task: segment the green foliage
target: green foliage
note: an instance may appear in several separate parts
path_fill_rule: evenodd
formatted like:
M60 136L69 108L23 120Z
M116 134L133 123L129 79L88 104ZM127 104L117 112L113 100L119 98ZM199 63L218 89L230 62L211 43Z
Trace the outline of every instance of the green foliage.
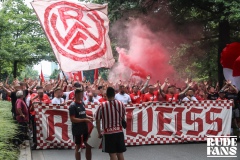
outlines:
M206 80L217 81L217 55L217 46L213 44L210 47L210 44L205 43L195 43L193 44L183 44L179 47L174 55L172 55L171 59L170 64L174 66L178 73L180 77L185 78L187 77L200 80ZM211 49L207 51L203 49L206 47L211 48Z
M18 73L27 65L32 65L37 63L43 60L56 60L51 52L51 49L49 44L40 25L35 13L34 14L33 9L29 8L22 0L8 0L2 4L4 5L0 11L0 61L3 62L2 69L0 70L0 74L6 73L9 74L13 69L13 63L17 62L18 66L17 68Z
M60 72L60 70L56 69L54 69L54 70L50 76L50 79L57 79Z
M171 12L174 22L178 26L177 31L183 34L186 38L184 43L177 47L176 52L171 59L171 63L175 68L181 76L188 77L203 79L209 79L213 81L217 81L218 65L218 59L222 49L228 42L227 36L231 37L229 42L240 41L240 35L239 33L240 29L239 25L240 5L240 1L227 0L190 0L192 1L184 0L171 0L168 5L173 12ZM230 26L230 35L226 35L225 39L219 39L220 34L219 29L219 25L222 21L226 21ZM227 27L226 29L225 29L228 34Z
M26 78L37 79L39 76L38 71L33 69L32 66L26 66L21 72L20 77L19 75L19 80L22 81Z
M10 102L0 101L0 122L0 159L3 160L16 160L18 159L19 151L16 146L13 145L12 142L13 139L16 134L17 126L12 119L11 110L11 104Z
M94 80L94 70L87 70L89 71L84 71L83 74L83 76L85 76L87 81L90 81L92 84Z
M102 68L100 69L99 70L99 75L105 80L109 79L108 78L109 69Z
M136 18L151 15L159 18L160 21L164 20L162 15L166 15L167 19L171 19L176 28L176 32L181 34L185 39L178 43L170 42L171 46L167 46L172 53L171 62L170 62L182 77L189 76L193 78L208 79L216 80L217 74L218 53L221 49L219 37L219 23L223 21L229 22L230 26L230 41L240 41L240 20L240 1L232 0L166 0L118 0L84 0L84 1L101 4L108 3L108 9L110 22L110 26L116 21L122 18L128 20L130 16ZM22 0L6 0L0 12L0 79L3 79L13 71L13 61L18 62L18 71L24 70L26 65L31 65L43 60L47 60L54 61L55 59L49 45L33 10L27 7ZM117 59L117 55L115 49L117 38L110 34L114 58ZM93 81L93 71L86 71L85 74L88 80ZM107 70L102 69L100 72L101 77L107 77ZM162 32L168 30L167 25L165 28L158 26L157 28ZM131 15L132 11L138 14Z
M124 12L126 12L128 10L133 10L139 8L139 2L134 0L90 0L91 2L100 4L107 3L108 3L108 16L111 22L113 22L117 20L123 16Z

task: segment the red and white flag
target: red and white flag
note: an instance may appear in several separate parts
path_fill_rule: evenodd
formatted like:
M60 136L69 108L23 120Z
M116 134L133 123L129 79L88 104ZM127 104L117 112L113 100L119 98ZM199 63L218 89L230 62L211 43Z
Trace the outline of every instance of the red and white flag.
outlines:
M233 43L229 44L228 44L223 50L221 54L221 63L223 67L223 71L225 79L227 80L231 80L232 84L235 85L240 91L240 43L236 42Z
M81 71L77 71L79 72L73 73L74 79L74 81L79 81L80 83L83 79L83 72Z
M65 1L67 0L62 1L52 0L53 1L36 0L31 3L36 13L43 28L52 47L53 51L62 70L66 72L75 72L81 70L90 70L102 67L108 68L112 67L115 61L113 57L108 34L109 28L109 21L107 15L107 4L99 5L101 4L91 4L93 3L84 4L79 2Z
M41 71L40 76L41 82L45 82L44 76L42 71L42 67L41 66Z

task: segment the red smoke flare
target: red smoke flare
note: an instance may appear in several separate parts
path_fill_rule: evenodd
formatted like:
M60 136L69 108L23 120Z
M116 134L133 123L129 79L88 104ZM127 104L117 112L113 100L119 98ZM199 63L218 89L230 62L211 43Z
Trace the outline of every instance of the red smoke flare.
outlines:
M168 52L162 44L164 43L164 39L161 39L160 34L156 33L152 33L147 27L138 22L135 22L128 25L129 49L130 50L126 51L122 48L117 48L119 55L119 66L113 69L112 72L117 73L126 73L125 78L129 79L131 75L127 71L129 67L133 73L132 75L138 76L145 79L147 75L151 75L152 82L159 80L163 81L167 77L173 78L175 73L173 67L169 64L170 56ZM116 75L115 78L116 80Z
M134 76L132 75L138 76L142 78L146 78L149 73L148 73L142 68L136 64L133 64L131 58L132 57L127 56L123 49L121 49L117 47L116 50L118 51L119 55L119 61L121 64L122 62L124 66L128 67L133 71L135 72L131 75Z

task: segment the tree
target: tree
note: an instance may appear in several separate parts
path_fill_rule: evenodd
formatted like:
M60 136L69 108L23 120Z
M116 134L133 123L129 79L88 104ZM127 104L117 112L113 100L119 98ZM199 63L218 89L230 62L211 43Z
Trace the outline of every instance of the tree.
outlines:
M26 66L21 72L20 77L19 75L19 80L22 81L26 78L36 79L40 78L39 77L38 71L33 69L32 66Z
M50 79L57 79L60 72L60 70L56 69L54 69L54 70L50 76Z
M240 39L239 33L240 29L239 25L240 13L239 6L240 8L240 2L231 0L228 1L222 0L171 0L169 4L171 8L175 23L181 25L179 32L188 32L184 26L188 24L194 24L202 27L201 38L193 39L189 39L189 47L185 51L180 57L178 61L182 61L182 56L189 56L193 51L199 53L195 55L197 55L202 52L204 56L200 58L196 59L196 58L189 59L190 63L184 63L186 68L189 66L199 65L200 71L204 68L205 71L200 75L204 76L213 80L218 80L214 78L216 76L213 72L218 72L218 79L221 88L223 84L223 70L220 61L221 52L226 45L227 44L234 41L239 41ZM176 57L182 54L178 52L173 61L176 62ZM180 66L176 65L174 66L177 68Z
M165 15L169 19L171 19L176 31L186 38L178 43L172 43L170 49L172 53L172 58L171 63L182 76L194 77L198 77L202 79L209 79L215 81L219 81L220 86L222 86L223 80L223 71L220 62L220 58L222 50L228 43L235 41L239 41L240 37L239 33L240 29L240 9L240 1L230 0L167 0L143 0L138 2L138 8L146 15L153 15L153 13L161 18ZM164 31L169 30L169 26L161 26L161 30ZM218 73L218 76L215 74Z
M53 55L49 44L43 32L35 14L32 9L26 6L22 0L8 0L3 3L3 7L0 11L0 22L4 22L0 27L1 32L0 35L0 61L7 63L3 67L8 66L13 66L12 71L15 78L18 75L22 65L23 66L36 64L42 60L49 60L54 61L55 59Z

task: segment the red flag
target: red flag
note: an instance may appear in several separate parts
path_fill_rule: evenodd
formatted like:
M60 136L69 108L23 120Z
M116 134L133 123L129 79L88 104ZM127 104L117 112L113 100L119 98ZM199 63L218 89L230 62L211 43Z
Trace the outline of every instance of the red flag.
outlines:
M240 73L239 69L240 65L240 43L238 42L233 42L235 43L228 44L223 50L221 54L221 60L220 60L223 67L223 70L224 76L226 80L230 80L234 86L235 85L239 90L240 88Z
M77 74L78 72L79 81L82 81L83 80L82 71L78 71Z
M42 68L41 66L41 71L40 76L41 82L45 82L43 72L42 73Z
M82 71L77 71L79 72L73 73L74 79L74 81L82 81Z
M98 69L95 69L94 72L94 80L97 80L98 78L99 73Z

